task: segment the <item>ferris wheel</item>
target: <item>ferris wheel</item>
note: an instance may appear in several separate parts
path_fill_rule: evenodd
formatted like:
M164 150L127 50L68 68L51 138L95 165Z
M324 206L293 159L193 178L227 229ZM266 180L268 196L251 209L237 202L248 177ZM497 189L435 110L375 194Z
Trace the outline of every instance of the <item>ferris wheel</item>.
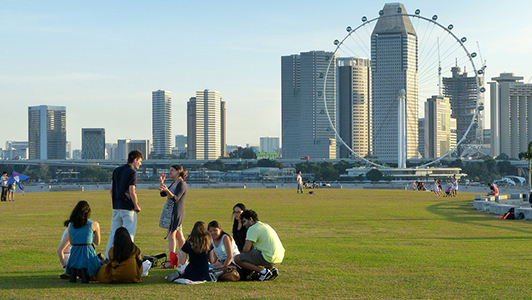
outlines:
M481 136L484 105L483 94L486 90L483 84L484 65L479 61L480 68L475 67L476 52L471 52L466 48L467 38L455 34L454 25L443 25L438 22L438 16L424 17L418 8L414 14L408 14L400 4L391 13L389 6L380 11L377 17L370 19L365 16L361 18L362 23L355 27L347 26L347 34L342 40L334 40L335 49L333 56L338 59L330 59L324 79L323 102L332 129L335 133L337 141L354 156L373 166L386 167L372 161L366 156L367 152L361 153L359 149L355 149L352 138L345 142L336 125L337 115L332 117L329 107L338 100L327 93L327 77L333 74L332 70L348 63L367 67L369 78L367 94L357 96L365 98L366 102L373 103L373 107L351 105L352 110L368 109L372 122L370 135L389 148L394 147L399 159L399 167L406 164L406 158L419 157L419 152L413 155L411 150L415 146L417 152L423 145L417 145L418 141L412 142L417 138L418 118L425 117L426 106L426 101L448 101L449 108L444 115L435 114L441 127L451 126L455 132L445 128L449 135L445 141L435 145L438 150L421 167L432 165L456 151L460 144L473 142L472 136ZM386 39L393 40L393 34L386 34L398 19L401 19L404 35L399 46L403 52L393 53L393 48L388 47ZM393 74L386 77L385 71L387 60L393 65L394 61L403 61L396 66ZM351 101L353 102L357 95L353 94ZM465 98L460 98L464 93L468 93ZM385 104L378 104L383 99ZM387 134L394 137L387 139Z

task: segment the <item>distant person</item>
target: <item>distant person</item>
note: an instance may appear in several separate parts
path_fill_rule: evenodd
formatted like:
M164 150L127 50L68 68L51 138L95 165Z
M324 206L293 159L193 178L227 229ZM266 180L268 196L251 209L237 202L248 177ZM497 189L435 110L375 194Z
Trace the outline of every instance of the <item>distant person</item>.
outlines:
M314 188L319 188L319 184L315 181L313 181L312 186Z
M419 181L416 181L412 183L411 186L413 190L417 190L418 182Z
M135 283L142 282L141 278L143 271L143 267L141 254L140 250L132 241L129 233L125 227L119 227L114 234L114 241L109 253L109 262L103 265L97 273L96 280L102 283L122 282L125 283Z
M285 250L275 230L267 224L260 222L257 213L251 209L243 212L241 217L243 221L243 225L248 228L246 243L244 247L243 252L235 256L235 263L245 269L257 272L259 277L255 279L259 281L272 280L278 276L278 271L275 265L281 263L284 257Z
M299 171L296 179L297 181L297 193L301 193L300 192L303 194L304 193L303 190L303 181L301 173L301 171Z
M456 197L457 196L458 186L458 180L455 174L454 174L451 181L452 185L451 190L451 195L452 197Z
M14 196L16 189L16 182L11 183L13 184L8 185L7 197L8 201L15 201Z
M179 250L183 247L185 240L182 230L182 224L185 214L185 201L188 187L185 181L188 173L181 165L174 165L170 167L169 176L173 181L168 187L164 183L165 177L164 173L160 175L160 184L159 189L161 197L165 197L167 198L161 219L163 219L163 216L167 207L172 207L170 218L168 225L167 235L169 246L169 254L170 260L161 267L167 269L176 267L178 262L178 257L175 252L177 243ZM159 223L160 226L164 228L163 224Z
M9 179L7 172L3 171L2 176L0 178L0 183L2 188L1 195L1 201L7 201L7 195L8 191L7 182Z
M69 233L68 228L70 223L70 219L67 220L63 222L64 226L66 227L63 233L60 244L57 249L57 252L60 263L64 271L66 270L66 266L70 256L71 246ZM66 273L62 275L61 274L61 278L67 278Z
M440 191L441 189L439 184L437 180L438 179L434 179L434 181L433 192L437 195L435 196L440 197Z
M307 181L306 185L305 183L305 188L313 188L312 183L311 185L310 181Z
M492 183L488 183L488 187L489 185L490 190L487 195L488 196L494 196L499 195L499 191L498 187L494 184Z
M233 210L233 218L234 218L232 231L233 237L234 240L238 248L239 252L241 252L242 251L245 244L245 241L247 233L247 228L242 224L241 215L246 209L245 205L241 203L238 203L234 205Z
M112 246L114 238L114 234L118 228L125 227L131 236L132 241L134 241L137 223L137 214L141 211L136 193L137 175L137 171L142 164L143 155L139 150L133 150L128 155L128 163L122 166L116 168L113 172L110 193L112 200L112 221L109 240L106 251L106 257L109 257L109 251Z
M70 275L70 282L76 282L78 272L80 275L82 283L88 283L90 277L95 276L100 268L101 264L100 258L96 255L93 244L100 245L100 227L98 222L90 220L91 210L88 202L83 200L78 202L73 210L69 219L70 223L68 228L69 236L69 241L72 246L69 259L66 265L65 272Z

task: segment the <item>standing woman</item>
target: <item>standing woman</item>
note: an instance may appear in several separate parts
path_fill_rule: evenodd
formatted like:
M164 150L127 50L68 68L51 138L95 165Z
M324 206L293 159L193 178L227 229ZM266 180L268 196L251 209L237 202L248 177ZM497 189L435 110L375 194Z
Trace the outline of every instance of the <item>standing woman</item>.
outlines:
M246 206L245 205L241 203L237 203L233 208L233 215L234 219L232 232L233 236L233 238L240 252L242 251L246 241L247 228L246 228L242 225L242 221L240 217L242 213L242 212L246 210Z
M170 167L169 173L169 177L175 181L169 186L164 185L165 174L161 174L160 179L161 183L160 184L159 190L162 197L167 197L167 203L173 202L172 210L166 238L168 237L170 262L163 265L162 268L172 268L176 266L179 260L175 252L176 250L176 240L180 250L186 241L182 232L182 224L185 213L185 201L188 187L185 181L188 174L188 172L179 165L174 165ZM186 254L182 253L183 257ZM163 215L164 213L164 207L163 209Z
M95 276L100 268L100 260L95 253L93 244L100 245L100 227L98 222L90 220L91 210L89 204L83 200L76 205L71 214L70 218L70 222L68 226L69 236L69 241L72 246L69 259L66 266L66 274L70 274L70 282L76 282L77 271L81 272L81 279L83 283L88 283L90 277Z

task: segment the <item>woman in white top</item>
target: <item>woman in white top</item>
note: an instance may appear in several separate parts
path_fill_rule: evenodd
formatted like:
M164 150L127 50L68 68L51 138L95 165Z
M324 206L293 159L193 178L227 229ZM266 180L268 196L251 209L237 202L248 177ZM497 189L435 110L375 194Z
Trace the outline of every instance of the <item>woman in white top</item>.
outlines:
M212 237L213 251L215 255L211 259L211 265L216 268L226 267L232 264L234 265L234 257L240 253L236 244L233 239L230 235L223 231L221 227L217 221L211 221L208 225L208 230Z

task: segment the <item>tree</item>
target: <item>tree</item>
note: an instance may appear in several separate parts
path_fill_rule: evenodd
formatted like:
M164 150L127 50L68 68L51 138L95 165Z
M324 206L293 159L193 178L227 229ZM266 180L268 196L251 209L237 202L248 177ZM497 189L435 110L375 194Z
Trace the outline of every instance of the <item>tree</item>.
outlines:
M266 159L260 159L259 161L258 159L257 166L260 167L270 167L283 168L283 164L274 160Z
M508 160L511 158L505 153L501 153L498 157L497 155L497 160Z
M112 174L111 170L105 169L98 167L86 167L80 172L79 177L80 180L86 180L90 182L107 182L111 181L111 178Z
M213 170L224 171L225 169L225 165L222 161L222 160L219 159L215 161L209 161L204 164L203 163L203 167L209 170Z
M532 185L531 181L532 177L531 163L532 159L532 141L528 144L528 148L526 152L522 152L518 154L518 156L520 160L524 159L528 161L528 176L529 190L531 190L532 189Z
M366 178L371 181L379 181L382 179L383 175L378 169L373 169L366 173Z

